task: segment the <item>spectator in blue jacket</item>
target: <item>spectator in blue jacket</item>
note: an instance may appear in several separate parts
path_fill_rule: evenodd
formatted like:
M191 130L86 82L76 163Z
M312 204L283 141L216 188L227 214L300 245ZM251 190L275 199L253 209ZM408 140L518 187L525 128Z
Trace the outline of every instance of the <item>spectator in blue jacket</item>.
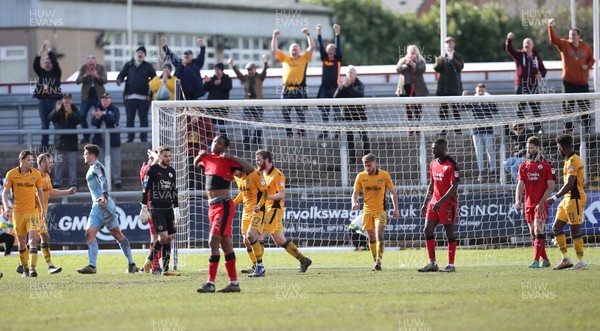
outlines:
M146 54L146 50L144 46L139 46L136 51L136 58L133 58L124 65L117 78L117 85L121 85L127 77L124 92L124 100L126 111L126 115L127 127L134 127L136 112L138 114L141 127L148 127L148 114L150 105L149 94L149 81L156 76L156 72L151 63L145 61ZM147 141L147 133L144 132L140 134L140 139L143 143ZM127 142L133 142L136 133L128 133L128 137Z
M112 103L112 99L109 93L104 93L101 98L101 106L94 112L91 124L99 129L104 128L119 128L120 113L119 108ZM110 133L110 143L111 169L112 183L117 187L115 188L120 189L122 184L121 177L121 153L120 149L121 145L120 133ZM92 143L100 147L104 147L106 139L102 133L95 133L92 139ZM101 148L101 162L104 163L105 155L107 148Z
M193 58L193 52L189 49L184 51L183 55L183 59L179 59L168 47L166 41L166 37L162 36L160 39L162 48L168 59L175 67L175 72L174 76L180 79L183 92L183 98L186 100L196 100L203 96L205 93L203 86L203 81L200 73L205 61L205 51L206 49L204 40L199 38L197 40L200 51L196 59Z
M340 34L341 28L339 24L334 24L333 27L335 34L335 44L331 43L324 47L321 31L322 27L321 24L317 24L316 28L318 37L318 43L322 64L322 80L317 97L320 98L333 98L334 95L337 88L337 82L340 76L340 71L342 59L342 52L340 44ZM319 106L323 122L328 122L329 120L330 111L332 110L333 116L333 120L338 121L341 116L339 107L323 106ZM319 138L324 138L328 137L328 132L326 131L319 135Z
M487 181L496 182L496 155L494 143L494 131L493 126L478 127L472 128L472 136L475 149L478 171L478 175L477 179L479 183L483 183ZM494 114L498 113L497 104L489 102L474 103L466 104L465 107L471 110L474 118L480 122L493 122ZM490 94L486 92L486 85L480 82L476 87L475 92L475 96L485 96ZM484 148L489 162L489 173L486 169L484 159ZM468 95L468 91L464 90L463 95Z

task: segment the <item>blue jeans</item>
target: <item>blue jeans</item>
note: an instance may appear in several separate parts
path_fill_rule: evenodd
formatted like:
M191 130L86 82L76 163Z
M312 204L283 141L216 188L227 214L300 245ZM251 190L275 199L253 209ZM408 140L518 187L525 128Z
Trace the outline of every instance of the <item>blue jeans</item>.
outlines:
M42 125L41 130L49 130L50 122L47 116L55 109L56 103L59 99L40 99L38 105L38 110ZM49 135L42 135L41 144L43 148L47 148L49 145Z
M522 157L511 157L507 159L506 159L504 163L504 165L505 171L510 173L512 178L515 182L517 182L518 172L520 164L526 161L526 158Z
M81 127L85 129L89 128L88 117L89 109L93 106L94 110L99 107L100 103L97 97L95 90L92 89L88 98L88 100L82 100L81 102L80 113L82 117ZM83 137L86 140L90 141L90 134L84 134Z
M473 134L473 141L475 149L477 165L480 174L485 171L484 157L483 153L484 147L489 161L489 170L492 174L496 172L496 159L494 145L494 139L493 134L480 133L482 134Z
M318 108L320 109L323 122L329 122L330 110L333 110L333 117L332 121L341 121L341 113L339 107L333 106L319 106ZM337 86L330 87L322 85L319 88L317 98L333 98L334 95L337 88Z

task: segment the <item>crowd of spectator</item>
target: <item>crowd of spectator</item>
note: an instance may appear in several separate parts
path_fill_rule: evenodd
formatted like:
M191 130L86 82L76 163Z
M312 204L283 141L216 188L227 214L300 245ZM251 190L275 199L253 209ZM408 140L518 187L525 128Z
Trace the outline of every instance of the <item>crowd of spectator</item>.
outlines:
M160 37L160 45L163 53L162 74L158 77L152 63L146 61L146 48L139 45L133 58L124 64L116 80L117 85L125 84L123 91L126 127L133 127L137 115L141 127L148 127L148 114L151 100L175 100L177 92L182 100L197 100L207 94L207 100L228 100L233 86L232 79L224 72L225 64L216 63L213 77L200 77L206 55L206 45L204 39L197 39L198 52L195 58L192 49L185 49L181 58L168 47L165 37ZM49 129L51 122L58 129L75 129L79 124L83 128L120 128L120 112L105 89L107 75L105 67L97 62L94 55L89 55L79 71L76 83L81 85L81 97L80 110L73 104L72 95L61 93L61 68L47 39L41 46L33 63L34 72L38 75L34 97L39 100L39 112L43 129ZM281 97L285 99L303 99L309 97L306 81L306 69L318 44L322 68L322 77L316 98L359 98L364 96L364 85L357 76L356 68L349 64L345 78L340 75L342 60L341 26L333 24L333 43L325 44L321 33L322 25L317 24L317 45L313 40L310 29L302 28L308 47L303 51L298 43L290 44L287 54L279 48L280 30L273 30L271 45L272 55L283 67ZM568 40L559 38L554 31L554 19L548 20L548 37L561 54L563 65L563 86L566 93L589 92L589 71L595 62L591 49L581 38L579 29L570 29ZM521 50L513 47L515 35L511 32L506 37L505 50L515 63L515 94L537 94L547 71L532 39L524 38ZM450 36L445 39L445 53L435 57L433 68L438 75L436 96L469 95L463 88L461 76L465 59L456 49L456 40ZM396 67L399 77L396 92L397 97L418 97L430 95L423 77L426 70L426 62L417 45L410 45L400 57ZM74 134L57 134L55 147L57 156L55 186L62 186L62 171L67 168L70 186L76 185L76 157L80 143L92 142L101 146L106 145L106 136L85 133L80 142ZM471 133L475 150L479 182L497 181L497 169L493 127L474 128ZM264 54L261 72L257 73L257 64L250 62L245 65L246 73L242 73L232 58L228 61L241 83L246 99L263 99L263 85L269 65L269 57ZM209 123L191 116L186 122L188 144L192 152L207 143L215 133L227 134L224 119L214 119ZM471 111L474 118L491 121L498 112L497 105L489 103L445 103L440 105L439 118L446 121L451 116L458 121L463 111ZM528 135L544 133L541 122L534 122L532 131L519 124L509 134L515 146L504 165L515 181L518 165L524 160L522 147ZM360 106L331 107L319 106L323 122L368 120L366 110ZM113 184L121 187L120 168L120 134L110 134L112 174ZM362 148L356 145L353 132L347 134L350 163L356 163L359 148L365 154L370 153L370 143L366 130L358 133ZM244 149L250 150L263 143L263 130L247 127L242 134ZM294 111L299 124L306 121L307 107L289 106L281 109L283 120L291 124ZM409 103L405 108L406 120L414 125L422 119L422 105ZM515 115L523 120L527 106L536 119L542 116L539 102L521 102ZM264 110L260 107L244 107L243 114L245 121L262 122ZM586 111L590 108L588 101L570 101L563 104L563 112ZM218 117L227 117L228 108L210 108L205 111ZM588 133L590 124L589 114L581 117L583 130ZM317 138L337 138L340 133L324 131ZM474 95L487 95L485 84L479 83ZM49 135L42 135L43 148L49 147ZM573 132L573 122L566 122L565 133ZM143 132L138 136L141 142L148 141L147 133ZM135 133L127 133L127 142L134 142ZM296 132L301 139L306 137L305 130L300 129ZM287 139L295 135L291 128L286 128ZM175 80L180 80L180 91L176 92ZM455 129L455 134L462 134L461 129ZM417 131L409 131L408 136L413 135Z

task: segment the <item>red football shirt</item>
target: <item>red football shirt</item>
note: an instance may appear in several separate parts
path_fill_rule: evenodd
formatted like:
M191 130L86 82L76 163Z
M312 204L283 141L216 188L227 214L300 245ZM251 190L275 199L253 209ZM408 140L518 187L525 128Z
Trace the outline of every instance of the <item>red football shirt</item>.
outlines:
M448 155L443 159L439 159L433 160L430 164L430 179L434 185L433 196L430 203L434 204L442 198L450 188L453 182L460 182L460 175L457 163ZM444 202L450 205L456 206L458 202L458 194L456 193Z
M522 180L525 185L525 207L533 207L537 206L544 194L547 188L547 180L556 180L556 176L555 171L550 163L545 160L541 160L538 162L534 162L527 160L519 166L518 180Z
M216 176L220 177L229 181L233 181L233 171L238 169L242 169L241 165L237 162L233 160L223 158L219 155L211 153L207 153L202 156L200 160L201 165L205 168L204 172L206 176Z
M143 185L145 175L147 171L150 167L150 165L146 163L144 163L141 168L140 171L140 179Z

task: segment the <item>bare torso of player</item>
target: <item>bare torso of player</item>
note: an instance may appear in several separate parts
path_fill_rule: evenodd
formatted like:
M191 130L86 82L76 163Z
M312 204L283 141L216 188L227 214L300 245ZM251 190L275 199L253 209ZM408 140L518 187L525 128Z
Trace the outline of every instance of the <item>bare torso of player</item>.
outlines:
M230 190L228 189L216 189L214 190L209 190L207 191L207 195L209 199L214 199L220 197L226 196L230 196Z

